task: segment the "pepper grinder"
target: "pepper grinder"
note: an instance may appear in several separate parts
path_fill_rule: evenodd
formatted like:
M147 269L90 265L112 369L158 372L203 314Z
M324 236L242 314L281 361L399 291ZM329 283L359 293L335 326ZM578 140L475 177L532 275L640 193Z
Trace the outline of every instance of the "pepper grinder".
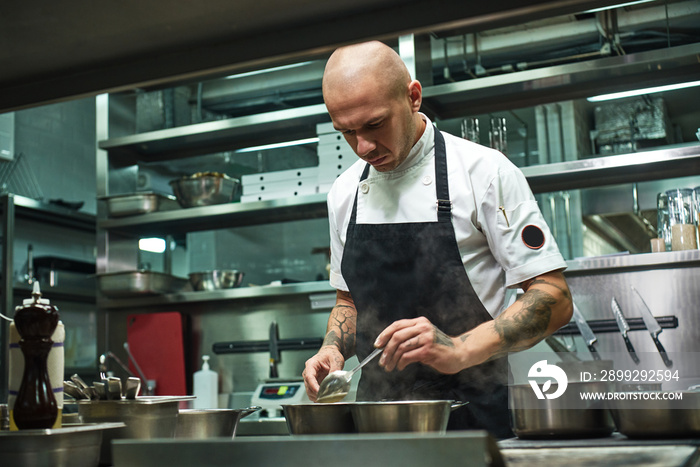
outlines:
M51 337L59 322L59 315L56 307L49 304L49 300L42 299L38 281L33 283L32 298L24 301L22 306L16 307L14 322L20 336L19 345L24 357L24 370L19 390L14 404L13 415L14 421L18 429L47 429L52 428L58 415L58 404L54 396L49 376L47 360L53 344Z

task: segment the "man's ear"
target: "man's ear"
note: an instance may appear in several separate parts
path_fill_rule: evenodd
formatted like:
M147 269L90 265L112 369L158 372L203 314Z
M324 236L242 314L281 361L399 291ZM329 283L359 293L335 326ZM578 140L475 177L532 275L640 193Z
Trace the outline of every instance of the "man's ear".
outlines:
M410 101L411 108L416 112L420 109L422 102L422 87L419 81L414 80L409 83L408 88L408 94Z

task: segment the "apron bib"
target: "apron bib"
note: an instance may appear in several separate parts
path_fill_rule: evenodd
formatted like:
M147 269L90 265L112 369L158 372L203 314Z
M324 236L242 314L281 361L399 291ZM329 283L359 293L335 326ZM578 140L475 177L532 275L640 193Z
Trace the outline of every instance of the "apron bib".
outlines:
M438 218L436 222L425 222L390 224L360 224L356 223L357 207L357 192L348 227L341 269L357 309L356 355L362 361L373 349L373 343L379 333L396 320L424 316L449 336L459 335L492 318L486 310L474 290L465 271L454 234L448 185L444 137L435 127L435 166ZM465 406L452 412L448 429L486 429L499 438L511 437L507 397L507 358L499 358L451 375L443 374L417 362L400 371L387 372L374 360L364 367L358 387L357 400L408 400L447 399L470 402ZM367 164L360 181L365 180L370 172Z

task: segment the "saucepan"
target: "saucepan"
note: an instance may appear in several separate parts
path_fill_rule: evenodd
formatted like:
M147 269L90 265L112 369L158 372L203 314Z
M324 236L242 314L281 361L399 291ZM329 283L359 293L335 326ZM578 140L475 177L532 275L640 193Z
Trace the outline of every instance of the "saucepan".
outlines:
M619 432L629 438L645 438L649 439L672 438L700 438L700 392L692 390L670 391L655 391L631 391L618 394L618 396L625 394L625 398L620 397L609 404L610 411Z
M290 404L282 406L290 433L294 435L304 434L371 433L402 432L445 432L451 411L468 403L448 400L415 400L410 401L347 402L327 403Z
M599 382L575 382L569 382L565 392L557 398L538 400L533 389L529 384L515 385L509 386L509 401L512 430L521 439L573 439L606 437L611 435L616 427L608 409L602 400L581 401L580 393L598 393L607 392L611 389L608 384ZM556 393L557 385L552 383L549 393Z
M358 433L411 432L445 432L451 411L464 405L469 402L457 402L450 400L414 400L410 401L394 401L358 402L350 403L350 408Z
M282 405L283 411L289 431L292 435L313 434L331 434L352 433L357 432L350 408L350 403L337 402L339 403L316 403L292 404Z
M235 437L235 433L240 419L261 409L261 407L256 406L252 406L242 409L180 409L177 418L177 424L175 432L175 438L198 439L203 439L215 437L226 437L231 438Z

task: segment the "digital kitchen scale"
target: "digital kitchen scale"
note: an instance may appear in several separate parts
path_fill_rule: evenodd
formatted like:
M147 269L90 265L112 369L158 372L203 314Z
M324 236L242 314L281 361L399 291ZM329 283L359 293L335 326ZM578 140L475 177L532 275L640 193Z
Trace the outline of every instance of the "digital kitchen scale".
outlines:
M287 404L310 403L306 391L304 383L302 379L291 379L287 380L279 379L271 379L259 384L252 396L250 405L259 406L263 409L257 412L260 418L266 418L283 417L282 405Z

